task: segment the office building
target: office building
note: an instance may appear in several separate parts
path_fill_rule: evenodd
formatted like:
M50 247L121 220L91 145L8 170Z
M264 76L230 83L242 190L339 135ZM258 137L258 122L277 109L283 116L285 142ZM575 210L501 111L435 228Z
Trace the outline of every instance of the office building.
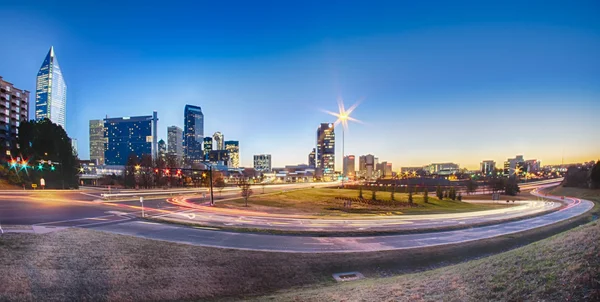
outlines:
M35 119L40 120L46 118L50 119L54 123L60 125L66 132L66 113L67 91L67 87L64 80L63 75L54 52L53 46L51 47L37 75L36 86L36 96Z
M213 150L224 150L224 137L222 133L220 132L215 132L213 136L214 144L212 147L213 147Z
M105 152L105 165L126 165L129 155L133 154L140 158L144 155L150 155L155 159L157 152L157 114L155 111L153 115L147 116L112 118L108 118L104 119L105 137L106 141Z
M509 176L515 174L515 171L524 171L525 161L523 157L523 155L518 155L514 158L510 158L508 159L504 162L504 175Z
M392 169L392 163L388 162L383 162L381 163L383 167L382 172L382 177L386 178L390 178L393 176Z
M167 150L167 146L166 142L162 139L158 141L158 158L161 158L162 160L166 160Z
M78 156L78 140L76 138L72 138L71 141L71 142L73 153L76 156Z
M309 152L308 159L308 166L312 168L315 168L316 166L316 150L314 147L310 153Z
M105 146L107 141L105 135L104 120L89 120L89 146L90 160L94 161L98 165L105 165L104 155L105 151Z
M18 136L18 129L21 122L29 120L29 91L16 88L12 83L5 81L0 75L0 148L8 150L15 146L14 145Z
M318 176L329 180L334 178L335 170L335 136L334 125L330 123L321 123L317 130L317 135L316 162L317 166L316 168Z
M359 157L359 175L361 178L370 179L374 178L375 174L375 159L374 155L369 154L367 155L363 155Z
M224 144L225 146L225 150L228 151L229 159L228 167L233 168L239 168L240 162L239 145L239 141L225 141Z
M526 160L524 163L524 171L530 173L535 173L541 170L541 162L535 159L530 159L532 160Z
M208 161L211 163L224 166L227 166L230 160L229 152L226 150L213 150L209 152Z
M171 126L167 128L167 153L170 157L174 158L177 165L180 166L183 161L183 130L176 126Z
M213 138L209 136L203 139L203 148L204 160L208 160L210 152L214 149L212 148L213 144Z
M493 173L494 173L496 163L492 160L485 160L480 163L480 172L484 175L490 175Z
M433 163L425 167L426 172L427 171L431 174L450 174L455 173L459 171L459 165L454 163Z
M270 172L271 170L271 155L269 154L262 154L260 155L254 155L254 168L256 171L265 172Z
M343 166L343 176L345 177L352 178L356 176L355 169L355 156L353 155L348 155L344 157Z
M184 130L183 146L185 159L188 164L200 162L203 158L202 145L204 134L204 117L200 106L186 105L184 111Z

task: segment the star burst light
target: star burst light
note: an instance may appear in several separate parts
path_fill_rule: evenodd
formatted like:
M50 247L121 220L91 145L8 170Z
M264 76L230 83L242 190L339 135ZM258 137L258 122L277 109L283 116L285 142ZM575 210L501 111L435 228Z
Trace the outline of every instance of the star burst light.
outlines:
M359 103L359 102L356 103L347 109L345 107L342 99L338 99L338 111L337 113L326 110L323 110L324 112L337 118L337 119L333 125L337 125L341 123L344 129L347 130L348 128L348 121L351 121L359 123L363 123L363 122L350 116L353 111L358 107Z

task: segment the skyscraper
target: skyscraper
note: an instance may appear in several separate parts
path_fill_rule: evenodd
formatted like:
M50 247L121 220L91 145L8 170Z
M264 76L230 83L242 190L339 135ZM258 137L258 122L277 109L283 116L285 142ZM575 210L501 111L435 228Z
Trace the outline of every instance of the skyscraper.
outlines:
M105 130L104 135L106 139L105 156L105 164L110 165L125 165L130 154L135 154L139 159L143 155L150 155L156 159L157 149L156 134L157 112L150 116L145 116L114 118L108 118L104 119L104 126Z
M213 136L214 142L213 150L224 150L224 137L222 133L220 132L215 132Z
M228 166L231 168L238 168L240 163L239 158L239 141L226 141L224 142L225 148L225 150L227 150L229 154L229 161Z
M314 147L311 152L309 154L308 159L308 163L309 167L314 168L316 167L316 150Z
M14 146L18 135L17 130L21 122L29 120L29 91L16 88L10 83L6 81L0 76L0 103L4 108L0 112L0 148L8 150Z
M96 161L97 165L104 165L105 161L104 159L105 145L107 141L104 135L105 130L104 127L104 120L89 120L89 146L90 160Z
M355 176L355 156L353 155L348 155L344 157L343 168L343 175L346 177L350 177L350 178Z
M208 137L204 137L203 142L203 148L204 160L207 161L208 161L210 152L213 150L213 138L209 136Z
M166 130L168 131L167 136L167 151L168 155L174 157L178 165L182 164L183 158L183 133L182 129L176 126L171 126Z
M167 149L167 147L166 142L162 139L158 141L158 157L163 159L164 160L166 159Z
M198 162L203 160L202 143L204 135L204 117L200 106L186 105L184 111L184 134L183 144L185 159L188 163Z
M335 171L335 138L334 125L330 123L321 123L317 130L317 149L316 147L317 155L316 153L317 175L326 178L333 178Z
M270 172L271 170L271 155L269 154L261 154L259 155L254 155L254 169L257 171L266 172Z
M46 118L59 125L66 131L66 106L67 88L61 70L54 52L53 47L51 47L37 75L36 88L36 96L35 119L38 120Z

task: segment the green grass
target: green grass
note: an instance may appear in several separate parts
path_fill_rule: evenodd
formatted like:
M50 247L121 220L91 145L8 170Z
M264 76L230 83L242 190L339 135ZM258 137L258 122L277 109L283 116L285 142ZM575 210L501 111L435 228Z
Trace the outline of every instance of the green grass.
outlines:
M567 196L585 199L600 202L600 189L586 189L580 188L566 187L558 186L548 192L551 194L559 196Z
M249 207L246 209L272 212L270 213L294 214L335 215L362 214L428 214L462 212L486 210L508 206L501 204L473 204L447 199L439 200L430 191L428 204L423 202L423 194L413 194L413 202L419 206L413 208L379 205L370 205L353 202L351 209L343 208L344 201L334 199L337 197L358 198L358 190L321 188L305 189L251 196L248 202ZM232 208L246 208L244 199L237 199L217 202L217 207ZM391 192L377 192L375 197L379 200L391 200ZM408 193L395 193L394 199L397 201L408 202ZM363 189L363 198L372 199L372 191Z

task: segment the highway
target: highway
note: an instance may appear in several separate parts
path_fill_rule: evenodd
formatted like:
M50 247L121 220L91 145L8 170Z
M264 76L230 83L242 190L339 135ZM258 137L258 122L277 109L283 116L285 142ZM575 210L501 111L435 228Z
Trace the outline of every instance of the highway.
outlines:
M583 214L593 208L593 202L579 199L567 198L567 207L555 212L533 218L481 227L460 230L426 233L382 236L346 237L322 237L255 234L216 231L208 229L186 227L142 221L131 221L107 225L102 225L92 228L102 231L159 240L195 245L237 249L280 252L306 253L327 252L361 252L406 249L435 246L449 244L457 244L525 231L545 226ZM561 197L545 196L558 201Z
M187 227L139 220L142 208L138 199L106 202L98 202L99 192L94 190L78 190L74 191L0 191L0 225L10 232L10 225L31 225L29 229L15 230L42 233L67 227L80 227L121 234L196 245L253 250L289 252L350 252L403 249L458 243L482 239L524 231L558 222L584 213L594 207L591 201L566 198L567 205L559 208L561 199L557 197L542 196L554 200L549 202L534 200L509 208L477 212L433 215L407 215L401 218L321 219L311 219L292 217L276 217L262 216L255 219L239 216L235 218L219 213L201 213L198 215L211 215L222 223L246 223L249 228L254 223L261 227L273 226L286 227L282 222L296 221L289 227L294 230L301 223L303 230L329 229L334 231L347 230L377 230L389 228L421 228L447 226L462 224L468 225L487 220L512 218L528 213L540 213L549 210L553 212L532 218L458 230L414 234L350 237L331 236L327 237L295 236L229 232L205 226ZM146 215L167 217L171 215L191 217L200 210L186 208L166 202L164 198L148 198L143 202ZM224 191L222 198L237 194L234 189L229 192ZM554 184L541 183L530 187L542 187ZM303 224L309 221L308 226ZM293 186L286 189L297 188Z

